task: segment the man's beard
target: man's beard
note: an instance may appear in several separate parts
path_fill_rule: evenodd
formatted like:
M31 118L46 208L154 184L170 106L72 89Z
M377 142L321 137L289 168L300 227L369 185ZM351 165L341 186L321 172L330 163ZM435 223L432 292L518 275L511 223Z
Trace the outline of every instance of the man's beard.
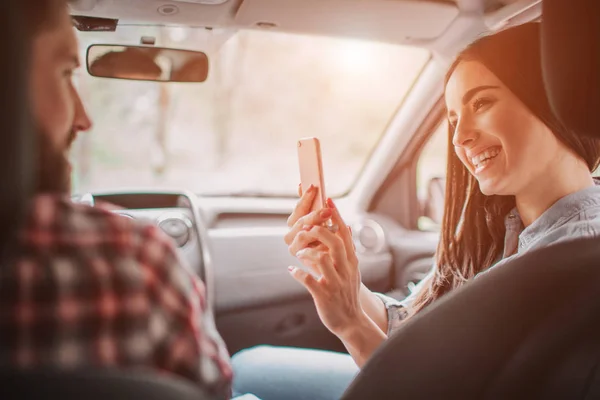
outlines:
M70 147L76 136L76 132L71 132L63 148L57 148L46 133L41 129L37 129L37 164L36 169L37 173L36 190L36 194L48 193L55 194L70 194L71 188L71 169L69 161L67 158L67 151Z

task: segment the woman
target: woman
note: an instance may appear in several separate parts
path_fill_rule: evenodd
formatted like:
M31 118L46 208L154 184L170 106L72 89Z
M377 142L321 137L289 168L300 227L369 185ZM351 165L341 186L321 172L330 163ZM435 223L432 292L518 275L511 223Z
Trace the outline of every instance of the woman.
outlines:
M291 252L322 277L317 278L297 268L290 268L291 275L307 288L314 300L319 316L328 329L341 339L359 368L380 344L407 318L419 312L446 293L462 285L493 266L498 267L508 259L540 247L566 240L589 236L600 236L600 187L595 186L592 176L600 161L600 146L597 140L579 137L562 126L550 110L543 86L540 64L539 24L530 23L479 39L461 53L451 67L445 80L445 98L449 128L449 145L445 210L434 270L419 285L414 295L401 302L370 292L360 281L360 274L350 232L330 199L327 209L308 214L315 190L305 192L289 220L290 231L285 238ZM334 399L339 397L357 370L346 355L310 350L261 347L244 351L234 356L235 390L254 393L263 399ZM330 218L341 228L335 234L321 225ZM328 373L333 368L341 375L333 378ZM330 361L346 367L330 366ZM261 382L258 374L267 374Z

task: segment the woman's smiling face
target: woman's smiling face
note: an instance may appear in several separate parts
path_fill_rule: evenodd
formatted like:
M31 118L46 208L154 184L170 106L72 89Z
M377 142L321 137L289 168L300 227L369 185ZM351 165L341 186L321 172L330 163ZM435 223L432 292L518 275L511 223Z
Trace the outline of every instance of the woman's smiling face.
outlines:
M497 77L482 64L476 61L461 61L454 70L446 86L445 98L449 121L453 135L452 140L457 156L479 183L481 191L486 195L518 195L537 179L552 169L552 165L567 149L544 123L535 116Z

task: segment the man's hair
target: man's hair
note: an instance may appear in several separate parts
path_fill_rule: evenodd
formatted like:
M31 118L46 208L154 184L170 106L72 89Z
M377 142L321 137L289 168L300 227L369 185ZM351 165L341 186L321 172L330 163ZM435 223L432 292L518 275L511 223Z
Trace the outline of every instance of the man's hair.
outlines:
M56 23L67 4L73 2L73 0L19 0L22 7L23 22L25 27L25 33L31 38L48 29Z
M44 133L41 127L36 126L36 174L35 193L68 193L70 185L68 162L60 150L55 149L49 134ZM38 36L59 26L64 15L67 10L67 4L73 0L18 0L21 6L20 15L23 26L22 33L27 36L29 47Z

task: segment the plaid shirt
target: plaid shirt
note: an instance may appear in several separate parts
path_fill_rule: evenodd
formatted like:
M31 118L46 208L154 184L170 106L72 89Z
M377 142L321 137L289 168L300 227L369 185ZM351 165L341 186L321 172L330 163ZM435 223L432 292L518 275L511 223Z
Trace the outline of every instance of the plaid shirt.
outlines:
M181 376L195 382L209 393L229 398L232 373L227 352L215 326L212 314L206 309L205 286L181 261L169 238L153 225L146 225L101 209L75 204L66 199L45 195L36 197L16 248L16 261L1 267L0 282L0 364L20 367L53 366L57 367L114 366L125 368L148 368Z

